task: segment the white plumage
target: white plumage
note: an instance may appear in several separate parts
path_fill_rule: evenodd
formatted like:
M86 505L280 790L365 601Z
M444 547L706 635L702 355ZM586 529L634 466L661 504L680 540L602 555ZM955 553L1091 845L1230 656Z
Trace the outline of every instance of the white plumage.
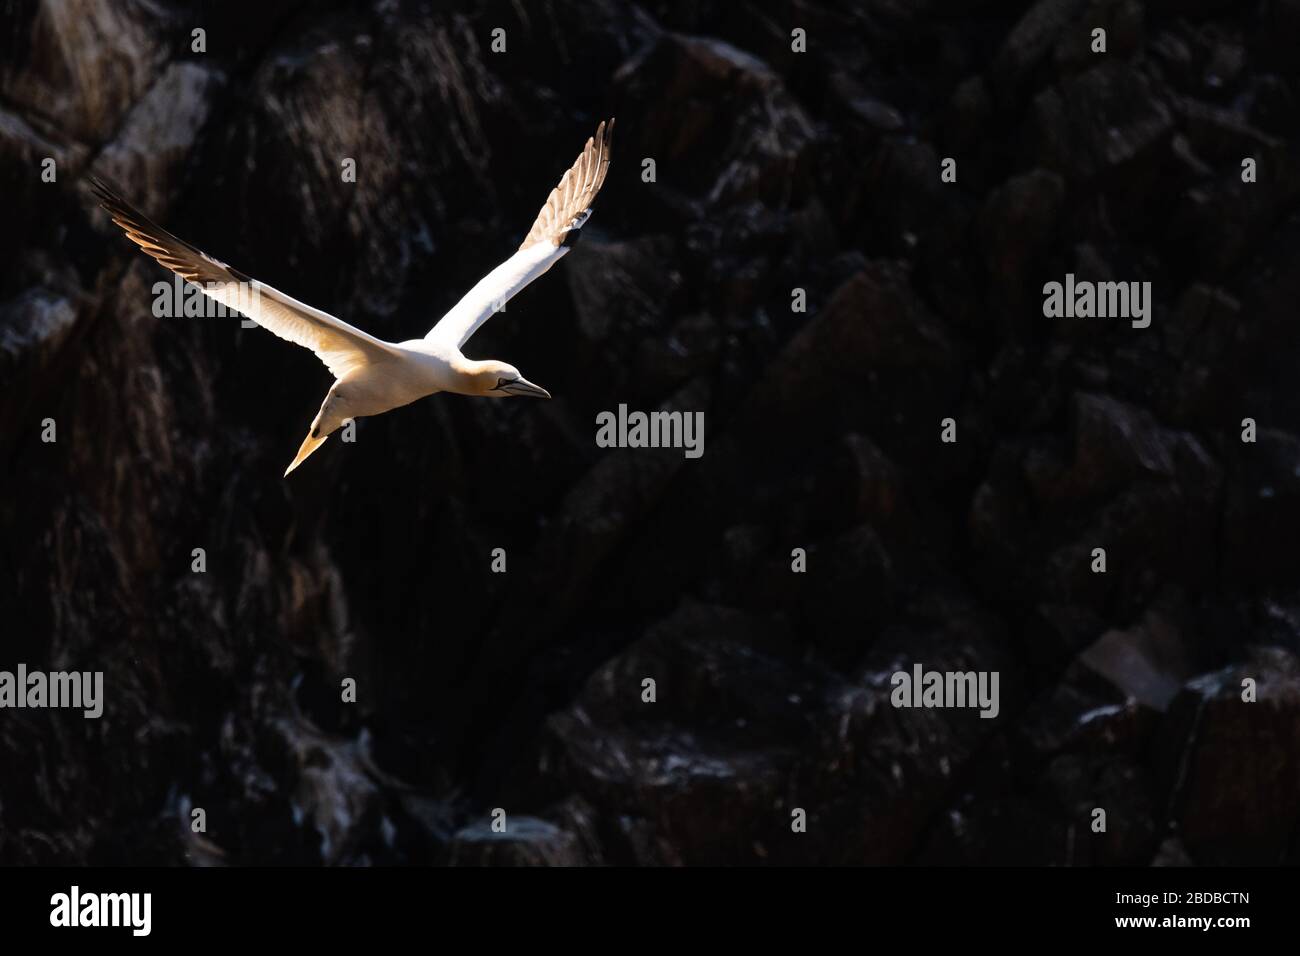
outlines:
M329 314L301 302L222 263L153 223L99 180L91 177L90 184L115 223L145 252L228 308L235 309L279 337L313 351L336 378L297 454L284 474L288 475L347 419L376 415L441 391L485 397L523 396L549 398L549 393L523 378L515 367L499 361L474 361L460 351L478 328L513 296L547 270L566 253L591 212L593 200L606 179L614 120L602 122L572 167L564 173L517 252L477 283L422 339L392 343L377 338Z

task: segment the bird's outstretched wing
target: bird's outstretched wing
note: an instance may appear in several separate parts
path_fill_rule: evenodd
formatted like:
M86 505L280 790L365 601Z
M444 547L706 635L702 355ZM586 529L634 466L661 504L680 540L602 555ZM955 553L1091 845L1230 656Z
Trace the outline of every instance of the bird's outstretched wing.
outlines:
M298 301L226 265L163 229L129 204L103 182L90 176L88 181L104 208L129 239L166 268L199 287L206 295L230 309L238 311L281 338L312 350L336 378L342 379L352 370L398 355L392 346L329 314Z
M581 154L551 193L518 251L476 284L426 335L426 340L445 342L460 348L488 318L524 287L546 271L567 252L591 214L593 201L603 184L609 168L614 120L600 123L594 137L589 138Z

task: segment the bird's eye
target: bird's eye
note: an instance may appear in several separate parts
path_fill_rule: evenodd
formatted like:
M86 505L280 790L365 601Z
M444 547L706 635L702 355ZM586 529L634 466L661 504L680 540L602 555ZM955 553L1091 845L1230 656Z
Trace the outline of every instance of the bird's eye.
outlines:
M503 379L499 378L497 384L493 390L501 390L505 384L508 384L508 380Z

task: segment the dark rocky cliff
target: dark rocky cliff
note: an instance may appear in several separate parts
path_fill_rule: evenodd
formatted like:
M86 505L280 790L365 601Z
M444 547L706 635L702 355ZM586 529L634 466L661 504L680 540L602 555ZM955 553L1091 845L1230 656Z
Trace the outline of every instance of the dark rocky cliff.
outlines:
M52 711L0 711L0 863L1300 862L1300 389L1296 388L1300 253L1300 1L654 2L419 4L197 3L22 0L5 4L0 73L0 664L104 671L108 702L99 721ZM169 276L109 228L82 181L93 170L182 237L281 289L388 339L414 338L510 251L598 118L619 117L612 173L578 248L475 337L470 354L510 360L557 397L547 404L436 397L360 424L355 444L332 441L287 481L280 478L330 382L313 357L235 320L153 318L150 286ZM889 674L919 661L931 668L999 670L1001 714L890 708ZM593 420L619 404L705 411L705 454L595 447ZM1152 282L1154 321L1043 318L1041 286L1070 271L1085 279ZM189 808L207 811L207 835L190 833ZM941 158L958 159L958 183L940 182ZM510 814L505 837L487 826L495 807ZM1258 680L1259 702L1239 701L1244 676ZM808 833L791 833L793 807L808 810ZM1107 808L1107 833L1090 831L1092 808ZM1108 30L1108 53L1088 49L1096 26ZM1242 183L1242 157L1258 160L1258 182ZM790 573L794 547L807 549L808 572ZM357 160L357 183L339 182L343 158ZM358 703L339 702L346 677L358 681ZM944 417L957 421L958 442L939 441ZM1106 574L1089 570L1096 546L1107 548ZM506 29L507 53L490 52L493 28Z

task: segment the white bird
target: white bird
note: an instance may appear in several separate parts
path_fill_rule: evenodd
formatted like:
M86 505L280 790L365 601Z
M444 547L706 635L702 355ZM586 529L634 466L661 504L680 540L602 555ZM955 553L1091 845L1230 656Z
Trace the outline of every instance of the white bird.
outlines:
M466 357L461 350L477 329L512 297L566 254L591 214L593 200L607 178L614 119L601 123L572 167L563 174L516 253L481 279L423 338L394 343L381 340L329 314L298 301L213 258L156 225L99 180L90 176L90 184L112 219L146 253L226 307L238 311L283 339L312 350L336 378L287 472L286 477L348 419L377 415L439 392L497 398L515 396L550 398L549 392L525 379L513 365L494 360L478 361Z

